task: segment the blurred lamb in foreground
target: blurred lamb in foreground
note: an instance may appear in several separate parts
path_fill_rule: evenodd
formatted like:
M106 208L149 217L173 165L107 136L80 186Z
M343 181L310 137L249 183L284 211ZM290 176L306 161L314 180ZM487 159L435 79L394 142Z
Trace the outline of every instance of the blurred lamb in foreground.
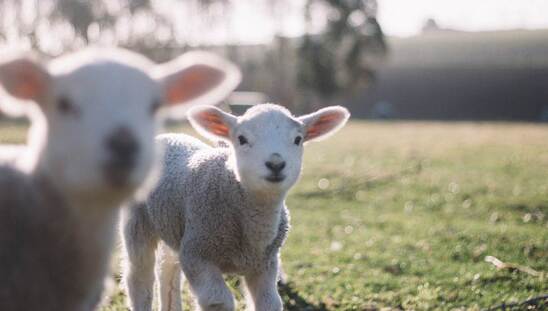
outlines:
M232 65L216 57L202 53L191 53L165 65L155 66L145 59L128 51L116 50L106 52L99 50L89 50L54 60L47 68L27 58L16 58L0 63L0 84L8 95L20 101L31 101L36 104L10 103L7 96L0 97L0 102L7 108L17 108L26 112L31 116L33 126L24 160L0 166L0 310L54 310L59 311L94 310L100 300L115 235L119 206L153 181L156 153L154 138L159 120L157 112L161 106L174 106L180 104L216 103L236 87L240 79L239 71Z
M14 165L19 162L21 158L24 158L26 147L25 145L0 145L0 165L3 164L10 164Z
M282 302L277 290L279 252L289 230L289 215L285 203L286 194L300 176L304 143L326 137L342 127L349 117L348 111L341 107L329 107L299 118L294 117L283 107L270 104L253 106L239 118L213 107L196 107L190 111L189 118L193 127L202 135L214 141L223 139L230 147L212 148L196 139L182 134L167 134L158 136L158 143L165 147L164 170L159 183L145 202L136 203L123 218L123 231L127 260L125 267L125 279L131 311L151 310L155 260L155 250L161 240L157 275L160 291L160 310L182 310L180 284L181 267L201 310L234 310L234 299L223 279L223 273L235 273L244 276L248 294L248 306L257 311L282 310Z

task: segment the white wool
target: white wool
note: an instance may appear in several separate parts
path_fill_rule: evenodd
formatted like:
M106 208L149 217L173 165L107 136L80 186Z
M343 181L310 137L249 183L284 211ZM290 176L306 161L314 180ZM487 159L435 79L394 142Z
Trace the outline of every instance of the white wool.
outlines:
M286 194L297 181L301 172L303 147L308 128L325 114L311 114L303 119L294 117L283 107L270 104L256 105L239 118L211 107L197 108L190 111L190 121L198 132L214 141L222 138L230 147L213 148L192 137L179 134L160 135L157 142L165 148L163 172L158 184L146 201L135 203L125 216L123 222L124 243L127 255L125 266L125 281L131 310L151 310L154 259L154 251L160 241L162 250L158 256L158 275L161 310L182 310L179 302L180 291L178 279L181 267L202 310L234 310L234 300L222 277L222 273L234 273L244 276L251 304L257 310L281 310L282 304L275 285L280 271L278 265L279 252L289 230L289 213L285 205ZM333 113L335 122L322 129L324 136L344 125L349 115L345 108L333 107L327 113ZM269 165L281 167L275 180Z

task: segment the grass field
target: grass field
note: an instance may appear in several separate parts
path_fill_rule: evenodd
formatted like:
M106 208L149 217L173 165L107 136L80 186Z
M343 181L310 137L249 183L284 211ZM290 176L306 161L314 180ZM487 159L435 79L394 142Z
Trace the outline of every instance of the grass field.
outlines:
M331 139L307 147L303 177L287 201L292 214L292 229L283 251L284 267L290 283L281 289L287 310L358 310L397 309L434 310L465 309L478 310L506 303L520 302L548 293L548 126L523 124L421 123L382 123L352 122L348 127ZM517 264L535 270L528 273L513 269L496 270L494 266L484 261L485 256L494 256L505 262ZM0 129L2 143L20 141L23 136L20 126L8 124ZM120 290L105 310L124 310L124 298ZM542 302L537 302L537 309L543 308Z

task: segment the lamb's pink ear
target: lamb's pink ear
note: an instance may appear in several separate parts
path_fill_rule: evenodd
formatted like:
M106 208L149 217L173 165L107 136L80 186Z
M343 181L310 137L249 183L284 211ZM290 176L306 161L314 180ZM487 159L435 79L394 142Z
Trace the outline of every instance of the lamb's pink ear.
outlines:
M217 108L212 106L200 106L189 109L188 117L191 124L196 131L208 139L215 141L219 139L226 141L230 139L230 131L237 123L237 119L236 117Z
M319 110L315 112L298 118L303 123L305 136L303 141L311 141L324 139L337 131L345 125L350 116L350 114L346 108L339 106L331 106Z
M226 60L207 52L190 52L172 61L158 67L156 75L161 84L164 95L165 102L170 106L184 104L188 109L190 105L202 104L211 105L217 104L227 97L237 86L241 80L241 76L240 72L236 66ZM185 111L186 109L178 111Z
M0 64L0 83L6 92L17 99L24 100L30 100L38 102L45 97L49 89L51 81L51 78L47 71L40 65L26 58L20 58L1 63Z

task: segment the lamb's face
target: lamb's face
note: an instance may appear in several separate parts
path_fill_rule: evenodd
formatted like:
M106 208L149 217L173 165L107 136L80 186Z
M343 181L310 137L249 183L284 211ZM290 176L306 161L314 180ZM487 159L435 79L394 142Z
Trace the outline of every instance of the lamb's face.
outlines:
M63 188L79 192L100 193L100 191L130 192L141 185L151 171L155 154L153 139L157 127L156 114L162 103L163 98L157 83L146 73L136 68L112 62L105 61L86 64L72 71L53 76L52 83L52 91L43 110L48 127L47 148L44 156L48 168Z
M47 126L45 131L32 131L44 137L33 142L38 158L36 169L43 171L65 194L79 198L82 194L86 200L96 198L125 199L148 178L156 158L154 138L157 126L157 110L162 106L188 104L215 103L228 95L240 82L240 72L233 65L211 54L200 52L188 53L166 64L158 66L150 64L146 59L127 51L115 50L105 54L99 51L89 50L56 59L46 68L26 58L22 58L0 63L0 88L16 99L36 102L31 107L40 107L38 114ZM182 112L169 109L170 114Z
M302 123L290 115L286 110L271 105L270 109L251 111L239 119L230 136L235 155L236 169L241 182L245 187L266 192L284 192L294 185L298 179L301 172L304 136Z
M314 113L297 118L292 116L287 109L277 105L269 104L261 104L253 107L240 117L236 117L213 107L196 107L189 112L189 119L194 128L203 135L214 140L221 139L230 143L233 149L236 172L241 182L246 188L266 193L283 193L293 186L298 179L301 171L303 151L303 143L323 138L336 131L345 124L349 116L348 111L344 108L335 106L322 109Z

